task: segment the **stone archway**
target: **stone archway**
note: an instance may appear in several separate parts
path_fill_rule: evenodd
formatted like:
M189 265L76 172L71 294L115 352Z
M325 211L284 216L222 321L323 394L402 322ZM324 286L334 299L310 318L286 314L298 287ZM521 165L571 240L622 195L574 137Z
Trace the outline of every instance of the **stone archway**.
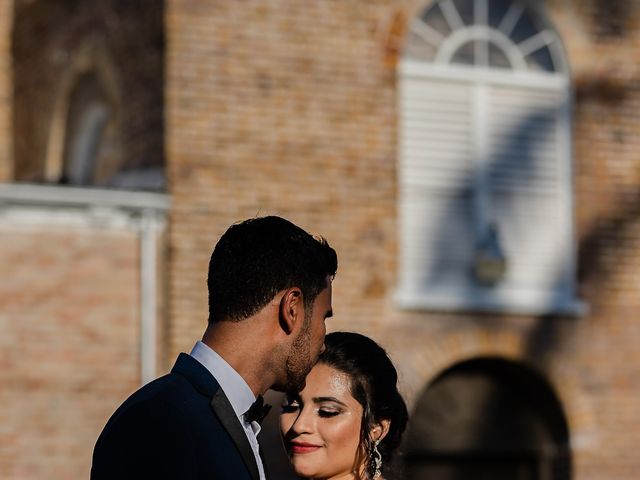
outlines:
M425 390L417 402L405 443L407 478L411 480L459 480L472 478L476 480L568 480L571 476L571 464L568 427L562 407L548 382L535 371L521 364L493 357L487 357L466 361L452 366L437 377Z

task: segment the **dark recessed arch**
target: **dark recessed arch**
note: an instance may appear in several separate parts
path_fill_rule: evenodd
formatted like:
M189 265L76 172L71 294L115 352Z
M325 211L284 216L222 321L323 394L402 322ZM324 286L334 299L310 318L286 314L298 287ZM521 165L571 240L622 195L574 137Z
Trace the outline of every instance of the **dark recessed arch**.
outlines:
M561 403L550 385L541 374L526 365L499 358L485 357L462 362L447 369L425 388L416 405L406 440L407 478L411 480L421 479L438 480L478 479L567 480L571 474L571 461L569 451L569 430Z

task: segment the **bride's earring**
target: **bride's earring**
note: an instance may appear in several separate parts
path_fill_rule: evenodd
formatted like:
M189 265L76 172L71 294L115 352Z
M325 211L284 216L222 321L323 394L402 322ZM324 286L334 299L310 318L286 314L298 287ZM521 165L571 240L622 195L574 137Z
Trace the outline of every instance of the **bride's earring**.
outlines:
M378 449L378 446L380 442L380 440L376 440L373 447L372 456L374 461L375 469L374 475L373 478L375 479L381 476L382 457Z

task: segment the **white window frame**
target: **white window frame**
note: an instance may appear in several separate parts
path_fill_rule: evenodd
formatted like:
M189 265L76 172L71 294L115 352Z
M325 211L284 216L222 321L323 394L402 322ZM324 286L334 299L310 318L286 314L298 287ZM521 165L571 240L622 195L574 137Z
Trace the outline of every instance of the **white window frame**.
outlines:
M557 133L560 164L559 202L561 206L566 239L563 249L567 258L561 259L560 286L543 291L495 288L488 294L486 288L471 292L466 287L442 289L436 292L407 279L406 270L412 268L400 241L399 282L395 297L398 306L405 309L467 311L484 311L523 314L585 314L586 306L575 297L576 248L573 221L573 183L571 114L572 106L568 69L559 39L549 26L517 45L507 37L525 10L524 2L515 0L497 29L486 26L486 15L478 14L478 10L486 10L487 0L475 0L482 7L476 11L475 25L464 25L451 0L441 0L440 5L452 32L446 37L420 20L413 21L411 29L437 50L432 63L406 58L399 62L400 96L405 79L428 79L468 83L473 93L472 126L481 125L484 118L483 105L487 104L487 88L493 85L537 89L557 93L565 99L557 118ZM488 67L488 48L479 48L480 42L475 43L476 64L472 66L461 66L450 63L457 49L472 40L488 40L500 48L511 63L511 70ZM471 188L475 192L473 204L477 224L472 226L477 234L482 227L483 219L487 219L486 189L486 165L475 165ZM557 72L541 72L528 69L525 56L541 46L547 46ZM407 235L410 220L405 204L408 195L403 173L403 153L401 153L399 176L399 213L401 238ZM482 130L472 130L473 159L488 160L486 136ZM400 152L404 152L403 143L403 110L400 104Z

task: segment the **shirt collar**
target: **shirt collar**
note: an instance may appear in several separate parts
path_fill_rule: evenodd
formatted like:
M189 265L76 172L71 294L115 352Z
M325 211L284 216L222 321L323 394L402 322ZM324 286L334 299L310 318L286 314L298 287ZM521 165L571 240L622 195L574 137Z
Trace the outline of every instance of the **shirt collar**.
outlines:
M256 398L248 385L241 375L232 368L221 356L202 341L197 341L190 354L194 358L198 361L214 376L230 402L237 417L242 421L242 415L249 409Z

